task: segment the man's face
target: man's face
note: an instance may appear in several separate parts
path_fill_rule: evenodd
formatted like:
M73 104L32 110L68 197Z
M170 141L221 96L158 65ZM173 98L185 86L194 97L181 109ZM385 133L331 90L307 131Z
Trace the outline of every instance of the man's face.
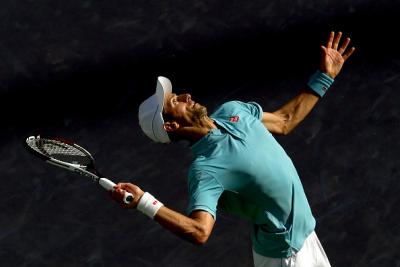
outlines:
M203 106L193 101L190 94L183 94L177 95L173 93L169 93L165 95L164 104L164 108L163 112L174 119L178 123L183 126L194 126L199 123L199 122L203 117L207 116L207 109Z

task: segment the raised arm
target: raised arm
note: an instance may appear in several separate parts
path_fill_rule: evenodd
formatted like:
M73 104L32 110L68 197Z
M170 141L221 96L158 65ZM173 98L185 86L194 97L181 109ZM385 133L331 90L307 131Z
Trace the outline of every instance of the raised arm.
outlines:
M268 112L263 113L262 121L265 126L271 133L276 134L285 135L291 132L310 112L329 87L341 70L345 61L351 56L355 49L354 47L347 49L351 38L346 38L339 48L339 43L342 35L341 31L336 34L332 31L326 44L326 46L321 46L321 51L322 55L318 72L311 77L307 87L303 88L297 96L290 100L280 108L272 113Z

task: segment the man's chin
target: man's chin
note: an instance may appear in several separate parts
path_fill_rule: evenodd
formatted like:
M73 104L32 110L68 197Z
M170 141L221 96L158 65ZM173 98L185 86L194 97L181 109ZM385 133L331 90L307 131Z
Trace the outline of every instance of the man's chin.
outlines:
M195 107L194 111L194 115L195 113L197 118L202 118L206 116L207 116L207 108L196 103L194 107Z
M203 106L200 106L201 112L201 113L203 116L207 116L207 108Z

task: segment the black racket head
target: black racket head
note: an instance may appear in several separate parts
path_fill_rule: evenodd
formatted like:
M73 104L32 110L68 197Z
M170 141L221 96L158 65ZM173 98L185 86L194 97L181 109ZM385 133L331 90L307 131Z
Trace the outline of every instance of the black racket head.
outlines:
M86 150L80 146L71 141L67 140L63 138L44 138L40 136L31 136L26 139L25 144L29 151L30 151L35 155L45 160L52 159L66 163L72 164L80 168L95 170L94 167L94 160L90 153Z

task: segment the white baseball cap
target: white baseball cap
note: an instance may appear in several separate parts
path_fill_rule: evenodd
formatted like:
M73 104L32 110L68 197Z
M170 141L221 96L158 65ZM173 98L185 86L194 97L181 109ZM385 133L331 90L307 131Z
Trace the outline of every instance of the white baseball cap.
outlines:
M169 79L165 77L159 76L157 80L157 85L155 94L151 96L147 99L139 106L139 110L138 114L139 118L139 123L144 133L155 142L166 143L171 143L170 139L167 133L164 128L164 120L162 115L164 103L165 93L172 93L172 85Z

